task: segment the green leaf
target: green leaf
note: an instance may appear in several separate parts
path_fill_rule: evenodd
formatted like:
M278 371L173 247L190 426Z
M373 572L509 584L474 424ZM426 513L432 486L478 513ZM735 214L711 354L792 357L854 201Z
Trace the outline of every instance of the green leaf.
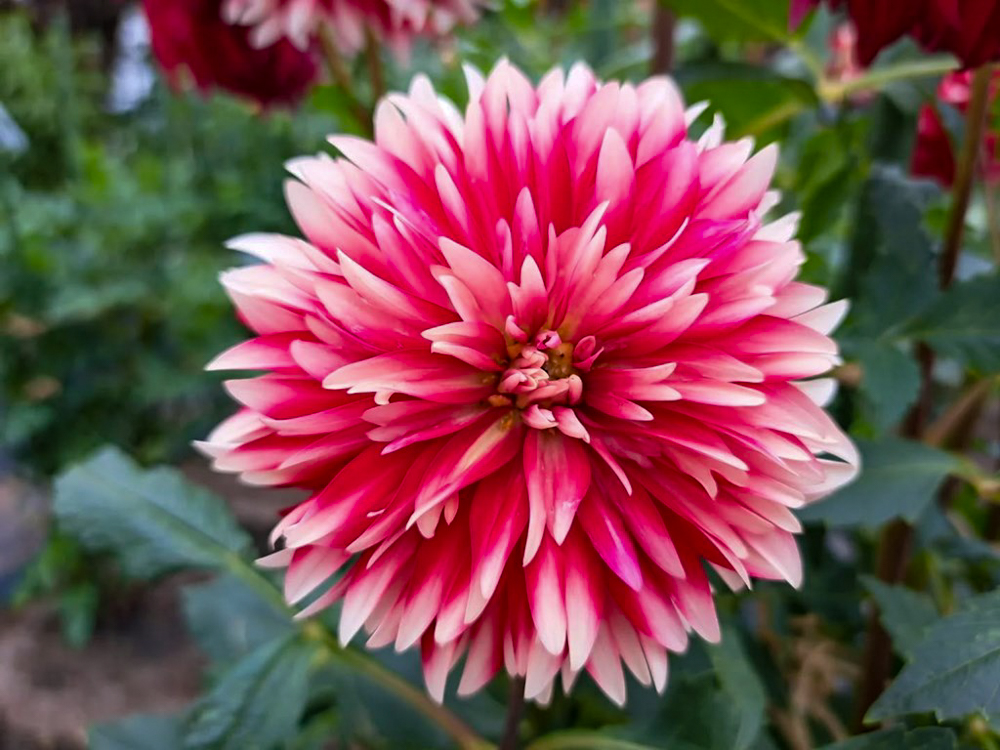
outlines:
M924 184L910 180L894 169L876 169L866 183L862 192L849 259L845 267L847 275L837 296L852 299L852 314L846 334L872 339L897 333L938 294L934 243L924 224L926 209L935 191Z
M206 655L216 664L229 664L243 657L257 647L292 632L295 627L289 613L280 612L244 582L231 576L222 576L209 582L187 586L182 590L184 615L190 632Z
M739 714L739 728L732 746L734 750L745 750L752 747L759 735L764 724L767 705L767 695L764 685L749 660L742 643L740 633L734 628L727 626L723 628L723 636L720 642L707 648L711 660L718 680Z
M737 62L713 61L686 66L676 74L688 101L709 101L713 110L721 114L725 120L728 132L734 137L748 134L758 136L771 133L797 115L818 105L814 89L808 82L779 74L766 68ZM745 95L750 85L756 94L751 98Z
M176 750L181 747L184 716L171 714L165 715L133 715L117 722L94 726L89 730L88 743L89 750Z
M955 284L941 297L927 308L908 329L907 333L925 342L939 354L957 359L972 368L985 372L1000 371L1000 273L994 273Z
M778 42L787 42L792 38L788 22L788 0L664 0L666 5L682 16L695 18L703 25L713 40L748 40Z
M294 637L281 637L253 651L227 671L208 694L195 705L185 733L183 747L188 750L268 750L295 734L308 698L310 672L316 656L316 646Z
M862 582L871 594L879 609L881 622L890 635L896 651L906 657L911 657L916 647L922 640L929 626L940 619L940 615L932 599L927 595L902 586L892 586L870 576L862 576Z
M869 711L866 720L875 721L912 713L934 712L940 720L957 719L976 712L986 715L1000 714L1000 590L973 599L963 611L940 620L928 630L927 635L914 650L911 661Z
M864 375L860 388L864 405L864 414L880 432L886 432L898 424L919 394L921 380L918 364L910 354L884 342L866 341L852 348L852 353L860 362Z
M211 493L186 481L177 470L166 468L144 470L118 449L106 448L90 459L73 467L58 478L55 484L54 510L62 528L91 549L115 551L129 574L142 578L152 577L173 570L189 567L226 568L239 561L239 554L251 547L251 539L238 525L223 502Z
M738 740L745 735L745 717L742 709L735 704L731 695L718 688L714 674L705 674L694 677L684 677L674 680L656 719L635 738L639 741L674 750L733 750L737 745Z
M823 501L799 510L800 519L812 522L824 522L830 526L856 526L877 527L894 518L901 518L914 522L933 500L939 484L958 466L958 462L947 453L916 442L891 438L879 441L857 441L862 457L862 470L859 479Z
M950 729L935 727L917 729L907 733L902 727L864 735L823 747L821 750L953 750L956 746L956 736Z

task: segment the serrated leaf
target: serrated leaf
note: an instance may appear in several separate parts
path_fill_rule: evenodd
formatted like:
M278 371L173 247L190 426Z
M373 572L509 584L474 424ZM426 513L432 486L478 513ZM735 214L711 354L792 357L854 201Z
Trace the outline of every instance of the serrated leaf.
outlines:
M825 746L820 750L953 750L956 746L956 736L949 728L929 727L906 732L902 727L864 735L830 745Z
M911 661L869 711L866 720L875 721L913 713L934 712L940 720L957 719L978 712L987 715L1000 713L1000 591L996 591L971 601L963 611L940 620L928 630L927 635L914 650Z
M723 630L723 636L720 642L707 648L711 660L717 677L724 691L740 714L739 728L733 743L733 750L745 750L751 747L759 736L764 724L767 705L767 696L765 688L749 659L742 644L740 634L736 629L726 626Z
M150 714L130 716L117 722L98 725L91 728L88 737L88 750L176 750L181 746L182 730L185 718L179 714L156 715Z
M223 675L210 692L195 705L185 732L183 746L187 750L269 750L295 733L307 701L311 666L316 655L316 646L293 636L279 638L251 652Z
M270 602L263 599L258 592L232 576L222 576L209 582L187 586L182 590L183 608L188 629L206 655L216 664L228 664L241 658L254 649L268 642L291 633L294 627L289 613L279 612Z
M799 517L806 521L823 522L830 526L855 526L876 527L895 518L903 518L913 523L933 500L940 484L958 465L957 460L947 453L913 441L890 438L878 441L857 440L862 458L862 469L859 479L825 500L799 510Z
M1000 371L1000 274L994 273L955 284L914 321L907 331L909 335L925 342L939 354L957 359L972 368L985 372Z
M872 339L897 333L937 295L936 261L933 241L923 222L928 203L935 193L934 188L907 178L895 169L875 169L862 191L849 260L845 267L848 274L838 295L852 299L852 314L846 333Z
M188 482L177 470L169 468L143 469L117 448L106 448L88 460L69 469L55 481L54 510L62 529L91 549L113 551L129 574L143 579L186 567L222 568L233 565L233 559L252 545L249 536L237 523L221 499L204 489Z
M864 375L860 387L865 407L864 414L880 432L886 432L899 423L919 394L920 386L920 371L915 359L908 353L884 342L866 341L852 348L852 353L860 362Z
M902 586L892 586L870 576L862 576L862 582L877 604L879 609L881 622L891 637L894 648L903 656L910 657L927 632L928 627L940 619L940 615L932 599L927 595Z

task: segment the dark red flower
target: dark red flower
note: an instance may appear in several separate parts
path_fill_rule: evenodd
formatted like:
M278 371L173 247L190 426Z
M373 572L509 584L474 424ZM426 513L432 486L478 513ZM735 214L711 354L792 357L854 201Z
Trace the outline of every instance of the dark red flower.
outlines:
M255 101L265 107L294 104L302 98L317 76L317 64L310 52L297 49L290 42L283 40L265 49L257 49L250 45L248 29L225 23L220 14L221 0L143 0L143 6L149 22L153 53L173 85L179 85L186 72L201 91L220 88Z
M956 163L954 146L937 107L927 104L920 109L917 130L917 138L911 163L911 171L914 176L932 179L949 188L955 180ZM964 115L970 103L972 74L968 72L958 72L945 77L938 88L939 107L952 107ZM991 127L984 138L980 166L982 177L991 182L1000 182L1000 156L998 152L1000 137L996 129ZM992 102L996 97L1000 76L995 75L990 93Z
M972 68L1000 58L1000 0L826 0L826 5L833 10L844 7L857 28L859 60L862 65L869 65L881 50L907 35L914 37L927 51L952 53L958 57L964 66ZM793 26L798 25L808 12L822 4L824 0L791 0L790 18Z

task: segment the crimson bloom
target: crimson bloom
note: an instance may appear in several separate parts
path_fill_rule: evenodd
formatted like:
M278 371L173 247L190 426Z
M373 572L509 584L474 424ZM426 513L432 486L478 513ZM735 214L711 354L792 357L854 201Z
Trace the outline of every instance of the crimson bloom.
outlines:
M307 48L319 26L325 23L341 51L353 55L365 46L367 32L372 32L379 39L400 50L405 50L410 38L419 35L440 35L446 33L456 24L474 22L483 0L224 0L224 15L230 22L251 26L253 30L251 38L256 46L266 47L285 37L301 48Z
M917 137L911 164L911 171L915 176L933 179L945 187L950 187L955 180L956 161L953 143L937 109L931 105L924 105L918 114ZM951 106L963 114L967 111L971 98L972 72L966 71L951 74L942 79L937 92L940 106ZM983 177L991 182L1000 181L1000 139L995 128L990 128L985 135L983 143L983 157L980 163ZM990 100L995 102L1000 76L994 74L990 92Z
M308 91L318 74L317 64L309 52L301 50L284 40L265 49L257 49L250 44L250 32L246 29L228 24L221 18L221 0L144 0L143 7L149 23L152 50L158 62L173 84L177 85L184 75L189 75L199 89L203 91L220 88L255 101L264 107L295 104Z
M218 470L241 473L247 483L306 487L312 496L286 514L273 533L285 546L261 563L286 568L285 595L292 604L316 595L303 616L342 601L339 634L345 644L364 628L370 646L421 647L428 690L440 701L449 669L465 654L459 694L475 692L501 670L526 677L525 696L544 702L560 672L566 688L585 669L615 702L625 701L624 664L642 683L665 687L668 651L684 651L690 630L713 642L721 635L704 561L735 587L757 578L802 581L793 510L850 481L857 469L857 451L820 406L832 395L833 381L817 378L839 360L829 335L846 304L825 304L826 291L794 280L804 254L793 238L798 217L764 220L777 197L767 189L778 157L773 145L752 156L753 141L724 142L719 120L696 142L687 129L701 109L686 110L672 80L657 77L638 85L599 82L585 65L551 72L536 86L503 61L486 80L469 71L470 102L464 116L418 76L408 95L391 95L377 107L374 143L354 137L330 138L344 158L308 157L292 162L287 202L306 239L252 234L231 243L265 263L228 272L223 281L254 338L221 355L210 367L268 372L226 384L243 408L216 429L203 447Z
M967 67L973 68L990 61L1000 59L1000 0L826 0L827 6L833 9L844 7L858 30L860 63L865 66L869 65L881 50L907 35L911 35L928 51L953 53ZM823 0L791 0L791 24L796 27L810 10L822 4Z

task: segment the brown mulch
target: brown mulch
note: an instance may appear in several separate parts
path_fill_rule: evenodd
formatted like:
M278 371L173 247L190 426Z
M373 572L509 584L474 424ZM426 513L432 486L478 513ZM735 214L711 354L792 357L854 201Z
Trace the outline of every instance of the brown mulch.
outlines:
M92 640L83 650L74 650L63 642L58 615L52 604L38 603L17 611L0 609L0 750L84 750L87 727L138 713L167 713L188 705L200 692L204 660L187 635L180 608L179 589L191 577L177 577L140 589L125 606L103 615ZM48 502L39 489L0 479L0 541L6 541L0 552L0 574L17 568L41 542ZM232 478L212 473L203 461L194 460L181 467L186 476L223 497L261 546L281 509L300 500L301 494L244 487Z

